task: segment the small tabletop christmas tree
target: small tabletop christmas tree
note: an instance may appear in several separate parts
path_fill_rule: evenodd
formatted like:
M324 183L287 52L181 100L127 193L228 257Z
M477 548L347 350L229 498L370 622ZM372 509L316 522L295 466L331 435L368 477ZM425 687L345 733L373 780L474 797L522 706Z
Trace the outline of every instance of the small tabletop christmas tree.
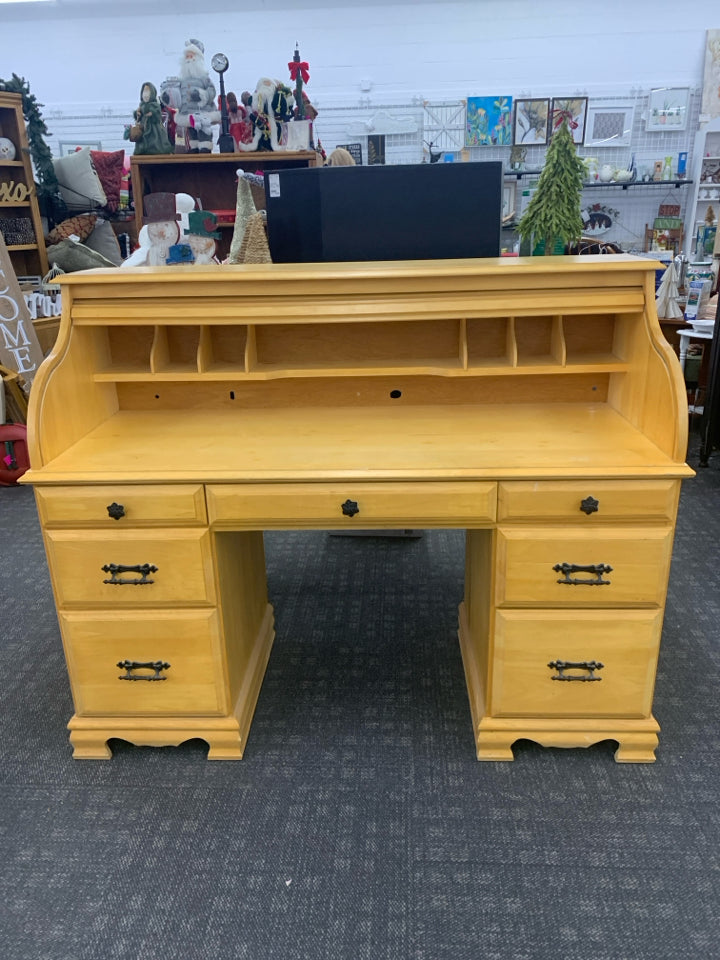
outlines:
M671 261L664 274L656 295L656 308L659 317L665 319L673 319L682 317L683 313L678 304L678 281L675 263Z
M535 249L544 245L544 253L548 255L554 252L555 243L559 241L565 244L577 242L582 235L583 223L580 211L584 168L576 153L576 149L568 123L568 117L564 114L558 118L558 125L549 146L544 167L539 179L536 192L518 226L518 231L523 240L529 240Z

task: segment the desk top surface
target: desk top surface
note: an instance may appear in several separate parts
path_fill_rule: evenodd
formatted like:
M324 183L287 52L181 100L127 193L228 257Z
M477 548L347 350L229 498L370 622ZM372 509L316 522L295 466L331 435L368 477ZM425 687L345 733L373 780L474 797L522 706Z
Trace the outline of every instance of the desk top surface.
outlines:
M517 479L591 477L691 477L692 469L672 460L607 404L539 404L437 405L376 408L322 407L275 409L152 411L119 411L41 469L27 474L33 482L183 482L188 481L247 482L325 481L334 479L377 480Z

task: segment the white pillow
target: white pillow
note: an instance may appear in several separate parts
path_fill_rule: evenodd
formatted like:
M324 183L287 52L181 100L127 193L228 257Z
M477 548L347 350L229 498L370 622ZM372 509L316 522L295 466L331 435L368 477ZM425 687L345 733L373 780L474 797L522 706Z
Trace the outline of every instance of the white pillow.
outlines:
M107 198L93 164L89 146L52 161L62 196L69 210L79 210L86 211L105 206L107 202Z

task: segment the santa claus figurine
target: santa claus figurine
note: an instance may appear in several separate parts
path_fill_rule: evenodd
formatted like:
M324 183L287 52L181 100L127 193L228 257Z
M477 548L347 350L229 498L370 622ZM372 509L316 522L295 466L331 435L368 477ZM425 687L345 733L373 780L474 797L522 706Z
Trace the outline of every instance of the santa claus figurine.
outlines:
M197 38L186 41L180 65L180 103L175 119L176 125L185 129L189 145L190 152L211 152L213 147L212 124L220 123L220 114L216 107L216 92L205 65L204 56L204 46Z

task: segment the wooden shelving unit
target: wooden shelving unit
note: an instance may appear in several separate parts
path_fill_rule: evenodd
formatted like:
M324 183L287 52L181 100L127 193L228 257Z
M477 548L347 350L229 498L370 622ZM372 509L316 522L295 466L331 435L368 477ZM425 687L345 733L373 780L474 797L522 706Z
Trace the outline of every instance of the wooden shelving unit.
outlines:
M34 187L34 180L22 108L22 95L0 91L0 136L10 139L16 148L16 157L10 161L0 161L0 185L22 185L30 191L24 200L0 200L0 228L8 248L14 270L17 276L44 276L48 270L48 264L40 214ZM11 224L11 220L26 220L30 238L27 242L13 242L17 227Z
M258 152L223 154L188 154L145 156L132 156L131 161L131 173L137 232L143 227L143 196L149 193L161 192L186 193L200 202L202 210L235 210L237 197L237 170L242 169L247 172L262 172L269 170L316 166L322 162L315 150L289 152ZM218 243L218 256L223 259L229 250L234 223L220 223L221 237Z

